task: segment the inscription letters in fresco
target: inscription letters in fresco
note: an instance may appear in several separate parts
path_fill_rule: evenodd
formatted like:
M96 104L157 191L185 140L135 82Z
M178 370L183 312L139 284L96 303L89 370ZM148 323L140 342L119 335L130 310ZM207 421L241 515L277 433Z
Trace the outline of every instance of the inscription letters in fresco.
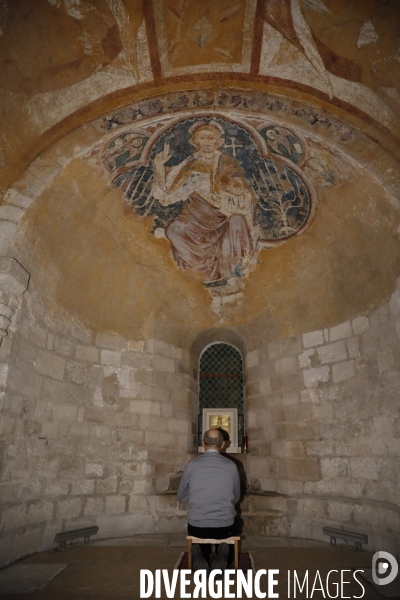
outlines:
M169 241L174 260L180 268L193 270L203 275L204 285L215 294L226 294L240 289L242 279L255 267L259 250L281 243L302 230L308 221L312 208L311 193L296 163L301 162L305 150L303 142L290 130L273 126L260 127L260 133L246 125L220 117L185 118L157 135L145 134L145 128L136 133L131 131L112 139L102 154L107 169L118 173L112 183L123 191L127 201L140 216L152 215L154 219L153 233L158 237L164 237Z

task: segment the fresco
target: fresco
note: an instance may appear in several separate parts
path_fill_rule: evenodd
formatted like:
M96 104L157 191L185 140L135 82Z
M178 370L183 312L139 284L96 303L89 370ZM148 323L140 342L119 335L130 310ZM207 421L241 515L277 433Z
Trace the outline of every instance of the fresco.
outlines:
M104 164L108 170L117 174L112 183L124 193L126 201L142 217L151 215L155 221L152 232L157 238L164 237L169 241L173 259L179 268L192 270L202 275L206 287L215 294L226 294L240 289L243 278L255 268L260 250L283 242L302 231L309 220L313 207L312 192L298 166L305 156L305 144L298 134L273 124L263 123L256 130L248 124L217 116L207 116L184 118L171 125L161 124L147 132L145 127L139 130L122 133L108 141L103 151Z

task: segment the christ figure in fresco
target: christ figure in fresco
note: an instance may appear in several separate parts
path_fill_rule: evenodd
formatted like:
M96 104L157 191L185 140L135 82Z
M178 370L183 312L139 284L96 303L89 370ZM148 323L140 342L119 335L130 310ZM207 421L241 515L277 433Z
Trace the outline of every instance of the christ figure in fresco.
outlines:
M164 207L185 199L185 206L181 213L166 227L165 234L171 245L174 259L181 268L191 268L204 274L210 282L222 281L237 276L234 271L246 259L250 259L254 255L257 238L262 234L261 227L254 222L254 212L256 197L236 159L235 138L230 138L234 156L221 152L220 148L225 142L223 128L216 122L205 123L201 121L194 124L189 130L191 134L190 142L194 147L195 151L178 165L168 169L166 165L171 156L169 144L165 142L163 150L154 157L155 180L153 195Z

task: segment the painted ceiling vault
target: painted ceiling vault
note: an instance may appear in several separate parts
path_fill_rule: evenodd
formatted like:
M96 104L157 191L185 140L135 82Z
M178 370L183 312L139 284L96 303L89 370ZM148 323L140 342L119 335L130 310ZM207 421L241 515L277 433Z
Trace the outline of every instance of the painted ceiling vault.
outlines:
M375 134L384 144L395 148L399 138L400 88L399 6L397 0L346 1L342 0L107 0L5 0L0 4L0 78L3 82L1 104L3 114L0 165L3 170L3 186L10 184L23 167L52 140L82 121L104 109L123 104L122 98L140 92L143 97L153 95L156 88L213 85L234 78L246 84L266 85L298 96L306 94L334 109L347 112L349 117L375 129Z
M400 270L399 208L400 170L397 160L400 146L400 10L397 2L322 0L42 0L6 0L0 4L0 77L4 83L1 97L0 180L4 197L0 211L2 252L13 252L32 275L32 285L48 308L56 307L96 331L114 331L132 339L153 335L174 343L193 338L198 331L217 326L246 327L246 336L267 326L281 336L333 325L378 305L391 291Z

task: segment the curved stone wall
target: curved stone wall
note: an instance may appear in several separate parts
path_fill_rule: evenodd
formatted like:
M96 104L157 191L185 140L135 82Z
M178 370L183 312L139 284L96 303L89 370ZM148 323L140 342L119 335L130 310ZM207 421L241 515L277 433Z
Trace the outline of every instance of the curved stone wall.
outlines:
M248 470L250 489L275 492L284 496L280 499L263 499L264 513L257 515L257 509L250 511L256 522L261 521L264 531L269 534L321 539L323 525L348 528L368 533L370 549L384 548L396 554L400 532L399 485L399 421L398 408L400 377L400 278L397 288L388 301L373 311L327 329L310 332L294 338L273 341L247 354L249 461Z
M210 97L192 92L170 94L116 111L65 136L38 158L8 192L0 209L0 251L26 268L28 290L8 307L9 333L0 346L1 424L1 565L28 553L49 548L57 531L97 523L102 537L184 529L185 517L173 494L183 468L196 446L197 358L204 344L218 340L236 340L246 358L249 452L246 464L250 495L242 508L247 528L269 534L321 539L322 524L339 525L368 531L372 548L396 551L399 532L398 416L400 309L399 290L392 287L400 271L398 186L400 181L398 163L365 135L322 110L302 102L244 89L212 91ZM269 237L248 271L235 274L235 293L215 293L196 269L181 269L166 237L151 235L161 212L141 214L127 202L128 190L114 184L115 175L137 181L128 163L139 136L161 146L170 122L182 128L184 160L192 159L188 120L197 125L202 118L222 129L220 144L227 164L249 165L237 149L250 133L263 150L262 160L293 170L288 202L301 179L315 204L305 229L276 245ZM154 176L151 148L134 168ZM243 174L241 183L254 190ZM283 156L272 161L274 150Z

